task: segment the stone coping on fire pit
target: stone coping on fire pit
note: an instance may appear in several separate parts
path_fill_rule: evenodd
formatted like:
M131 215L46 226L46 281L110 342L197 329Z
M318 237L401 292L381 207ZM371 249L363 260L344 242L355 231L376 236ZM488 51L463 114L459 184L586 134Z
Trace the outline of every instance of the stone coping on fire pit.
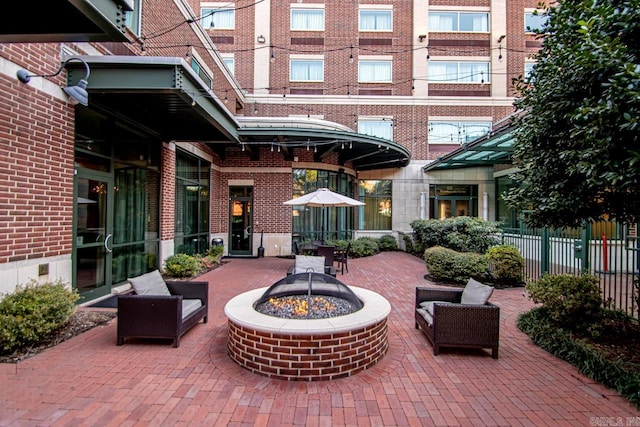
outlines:
M238 295L230 300L225 306L225 314L232 322L250 329L265 332L273 332L293 334L330 333L350 331L355 328L368 326L387 318L391 310L391 306L386 298L370 290L353 286L348 286L364 304L363 308L351 314L336 317L319 319L288 319L262 314L254 309L254 304L264 293L268 287L255 289Z

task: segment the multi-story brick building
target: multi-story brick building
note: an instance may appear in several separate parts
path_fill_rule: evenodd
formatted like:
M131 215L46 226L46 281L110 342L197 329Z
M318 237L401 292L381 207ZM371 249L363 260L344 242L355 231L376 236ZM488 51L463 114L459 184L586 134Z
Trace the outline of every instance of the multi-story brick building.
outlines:
M102 296L127 278L160 266L169 254L204 250L213 239L221 239L228 255L254 256L261 241L267 256L290 254L292 240L316 237L323 225L331 239L408 232L412 219L467 215L497 219L495 205L498 170L490 163L465 169L425 171L425 167L492 131L494 124L513 113L511 79L525 73L540 42L525 27L535 24L536 0L495 0L324 2L266 0L255 2L200 2L184 0L52 0L35 19L8 21L0 31L0 135L4 151L0 157L1 207L0 291L9 291L32 278L66 280L88 300ZM363 208L332 208L324 215L317 209L293 208L282 204L291 197L324 186L367 202ZM87 105L73 105L62 87L80 84L86 80ZM21 68L37 76L24 83L16 77ZM64 17L52 23L51 14L60 12Z

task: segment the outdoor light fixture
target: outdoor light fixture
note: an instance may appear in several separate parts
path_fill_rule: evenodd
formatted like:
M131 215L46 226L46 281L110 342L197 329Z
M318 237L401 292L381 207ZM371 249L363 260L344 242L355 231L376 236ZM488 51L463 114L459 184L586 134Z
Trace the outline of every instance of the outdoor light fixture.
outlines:
M90 69L87 63L79 57L71 57L64 61L58 70L54 74L36 75L31 75L27 70L23 69L18 70L17 75L18 80L24 83L28 83L32 77L52 77L60 74L68 62L76 60L83 63L86 70L86 74L83 79L80 80L77 85L64 87L63 90L71 99L73 104L79 103L85 106L88 106L88 95L86 88L88 83L87 80L90 74Z
M421 34L418 36L419 42L423 42L426 38L427 37L426 34Z
M263 43L267 42L266 41L265 37L263 35L259 35L257 38L257 42L262 44Z

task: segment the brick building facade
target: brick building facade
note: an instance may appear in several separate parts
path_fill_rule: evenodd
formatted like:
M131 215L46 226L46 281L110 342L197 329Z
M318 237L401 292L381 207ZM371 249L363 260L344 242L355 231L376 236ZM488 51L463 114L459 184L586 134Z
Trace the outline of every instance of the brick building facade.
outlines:
M95 35L82 28L73 34L73 22L62 22L66 30L44 34L34 25L32 34L10 28L0 35L0 137L4 148L0 160L0 241L0 292L9 292L29 280L63 280L81 291L85 301L100 297L131 276L162 266L163 260L176 252L205 250L213 238L222 239L227 255L254 256L262 239L266 256L288 255L293 240L314 235L324 220L336 239L409 232L412 219L485 212L496 220L492 201L496 198L493 168L477 168L458 173L424 173L423 166L461 146L513 112L511 79L523 74L540 43L525 28L525 15L537 8L537 0L376 1L355 3L267 0L255 3L141 0L110 0L110 21L117 30ZM325 217L281 204L299 193L322 185L369 202L370 209L341 209ZM62 88L83 78L83 63L92 69L87 79L88 105L73 105ZM434 198L434 194L459 191L469 187L469 199ZM35 76L26 84L15 78L19 68ZM385 192L370 193L379 184ZM90 7L99 3L83 0Z

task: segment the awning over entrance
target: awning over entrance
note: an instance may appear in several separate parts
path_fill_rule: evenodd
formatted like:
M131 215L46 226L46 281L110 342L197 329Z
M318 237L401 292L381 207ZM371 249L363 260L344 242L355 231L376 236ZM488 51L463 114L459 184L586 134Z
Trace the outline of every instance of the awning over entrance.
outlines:
M77 41L101 41L124 42L129 41L125 34L125 25L124 12L133 9L133 0L45 0L47 1L30 2L10 1L4 2L2 7L4 19L0 28L0 42L54 42Z
M144 128L164 140L189 141L200 141L214 144L220 148L229 145L238 146L238 125L233 116L184 60L180 58L165 57L117 56L82 56L90 67L87 90L89 95L89 105L93 108L106 110L123 120ZM76 84L85 74L84 66L75 62L67 64L69 84Z
M467 144L463 144L460 148L446 155L423 167L424 172L430 171L446 170L471 167L492 166L496 164L511 164L514 147L514 139L512 135L513 126L507 126L491 132L485 136L478 139Z
M410 150L392 141L367 135L357 133L347 127L339 125L335 123L312 119L268 118L238 118L241 125L238 131L241 142L247 150L255 149L260 146L272 147L282 152L287 157L292 157L292 148L302 148L314 151L314 155L318 161L333 153L337 153L340 165L351 162L355 170L366 170L404 167L408 165L410 158Z

